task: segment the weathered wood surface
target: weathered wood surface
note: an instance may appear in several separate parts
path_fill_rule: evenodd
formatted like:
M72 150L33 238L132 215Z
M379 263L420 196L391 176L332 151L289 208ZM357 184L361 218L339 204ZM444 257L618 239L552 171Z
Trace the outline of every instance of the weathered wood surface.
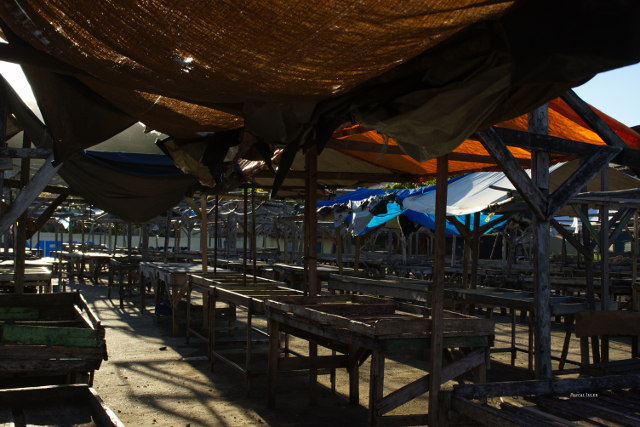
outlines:
M602 390L616 390L632 388L640 388L640 375L628 375L623 376L610 376L591 378L563 379L528 381L455 385L452 392L454 396L470 399L488 398L506 396L558 395L568 395L572 393L584 393Z
M605 335L640 336L640 313L627 311L582 311L576 314L576 337L580 338L601 335Z
M34 294L17 295L13 294L0 295L0 311L9 310L13 319L0 320L0 369L4 372L91 372L99 367L102 360L107 360L105 337L105 330L96 315L90 309L80 293ZM22 320L20 324L12 323L15 319L16 310L23 313L29 313L28 319ZM33 313L38 314L35 319Z
M117 417L104 403L92 387L85 385L77 385L62 385L0 390L0 426L9 417L1 418L3 413L12 411L21 415L28 426L97 425L104 427L124 427L124 425ZM7 408L3 412L2 407ZM13 423L7 425L13 427Z
M347 329L351 332L361 334L373 338L383 338L389 336L406 334L411 335L427 335L433 319L426 318L421 315L413 315L402 310L410 308L400 303L391 302L387 300L357 296L339 295L337 296L306 297L272 298L264 303L270 308L292 314L312 321ZM464 316L451 312L446 312L443 320L444 332L450 332L467 331L482 334L493 334L494 322L490 319L480 319L470 316ZM360 313L369 315L351 315L343 311L331 309L331 305L348 303L348 302L360 304ZM386 313L379 313L380 306L384 306L394 311Z

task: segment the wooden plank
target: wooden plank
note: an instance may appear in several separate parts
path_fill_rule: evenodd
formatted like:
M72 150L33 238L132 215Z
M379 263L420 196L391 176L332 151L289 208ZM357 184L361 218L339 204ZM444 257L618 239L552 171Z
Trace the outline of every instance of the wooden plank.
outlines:
M590 182L601 170L604 167L608 167L609 162L623 149L621 147L601 146L595 153L579 166L577 170L552 193L548 200L547 217L549 220L559 212L565 205L570 200L576 195L585 184Z
M93 325L76 304L73 307L74 316L83 326L85 328L93 330L94 329Z
M338 368L346 368L348 364L348 356L344 355L339 356L324 356L302 357L295 357L279 358L278 363L278 371L307 369Z
M506 147L492 127L477 133L482 144L497 162L505 174L514 185L536 216L541 219L546 219L546 212L543 211L547 206L547 199L531 182L529 177L515 160L513 156Z
M494 127L494 129L498 134L506 145L523 148L531 150L538 150L578 157L588 158L594 154L600 146L546 135L539 135L511 129ZM611 162L620 165L632 167L640 167L640 151L626 146L622 150Z
M448 171L448 158L445 154L437 159L436 196L435 221L435 243L434 264L431 323L430 328L431 337L430 348L431 355L429 385L429 407L434 408L438 406L438 396L440 389L442 373L443 337L443 325L445 266L446 224L447 185ZM439 420L437 411L429 411L428 424L432 426L440 425L445 420Z
M104 346L104 340L98 339L98 331L89 329L70 328L58 327L24 326L20 325L9 324L1 326L2 332L2 341L15 342L19 342L26 345L49 345L54 346L58 345L65 346L88 347L99 347Z
M567 103L585 122L592 130L598 134L607 145L617 147L626 148L627 146L621 138L598 116L596 112L577 95L573 90L570 90L561 95L561 99Z
M398 389L386 396L376 404L376 408L378 415L383 415L416 398L429 391L430 374L428 374L413 382ZM450 364L442 369L441 378L441 383L443 384L459 376L484 362L485 353L484 349L478 349L467 355L461 359Z
M640 427L640 418L633 417L626 414L615 411L605 406L599 405L591 401L579 399L570 399L565 401L561 401L561 406L562 407L571 409L576 413L580 413L584 416L588 415L595 416L601 419L631 427ZM560 401L549 397L540 397L535 398L535 402L539 404L549 403L554 401L558 404ZM556 408L560 407L560 405L557 405Z
M46 159L41 167L29 182L22 190L18 196L0 218L0 234L3 234L20 216L39 195L44 189L51 179L58 171L62 164L56 166L52 166L53 154Z
M24 320L39 319L39 311L37 308L29 307L0 307L0 321L9 320Z
M104 347L74 347L52 346L40 345L4 344L0 346L0 360L9 359L35 359L39 360L60 359L71 358L94 359L103 359L106 353Z
M572 393L578 394L588 392L594 392L604 390L616 390L640 387L640 375L621 375L619 376L608 376L589 378L525 381L455 385L453 389L453 395L466 399L493 398L491 397L512 396L551 395L568 395Z
M523 423L521 418L487 405L482 405L452 394L451 399L451 408L457 412L473 419L487 426L518 427L526 426L537 427L549 427L544 423Z
M601 335L609 335L640 336L640 313L625 311L583 311L576 314L576 337L580 338Z
M119 420L115 414L110 408L106 406L102 400L93 388L89 387L88 389L89 399L89 403L92 409L95 416L99 419L102 426L107 427L125 427L125 425Z
M567 242L583 255L589 258L593 257L592 251L585 247L575 238L571 232L570 232L553 218L550 218L550 222L553 227L565 238Z
M92 359L88 360L24 360L4 359L0 365L0 372L7 373L51 372L89 372L96 369L98 361Z
M27 232L27 239L31 238L34 234L44 226L51 217L57 208L67 199L68 195L64 194L60 195L54 200L51 203L35 221L33 225Z

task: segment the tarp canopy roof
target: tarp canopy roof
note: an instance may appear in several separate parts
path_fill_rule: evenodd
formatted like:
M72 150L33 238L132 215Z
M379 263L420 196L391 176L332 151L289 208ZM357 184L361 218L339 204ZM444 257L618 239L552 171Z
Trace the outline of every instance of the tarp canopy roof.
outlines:
M318 181L330 188L346 187L361 182L398 182L409 178L416 182L436 175L436 159L419 162L404 153L395 140L372 130L355 125L334 132L322 155L318 159L317 171L326 173ZM602 139L585 124L560 98L549 101L549 135L561 138L597 145L605 145ZM478 140L467 139L449 154L449 175L454 175L482 171L499 171L500 169L493 158L487 152ZM298 152L291 166L292 172L284 182L279 195L283 197L298 197L304 192L304 180L301 175L304 171L305 163L303 154ZM273 174L267 171L265 163L261 161L246 161L241 164L244 176L254 180L260 188L269 188L273 181ZM609 116L592 107L601 118L632 148L640 148L640 134ZM526 131L528 118L524 115L514 119L499 123L498 127ZM529 150L515 147L507 147L524 168L530 167L531 154ZM569 156L550 154L550 162L554 164L573 159ZM503 187L512 188L510 182L501 174L493 176L504 182ZM278 164L282 151L277 151L273 159L274 164ZM481 206L486 207L489 201ZM563 175L564 180L569 175Z
M0 4L3 33L25 71L53 140L56 162L64 161L73 153L97 144L139 121L174 138L201 139L203 134L243 127L258 142L284 147L275 187L279 187L302 145L312 140L322 150L336 128L348 120L393 138L405 153L420 163L452 151L479 129L518 117L603 71L640 61L640 3L621 0L580 1L530 0L503 1L467 0L335 0L326 2L277 0L266 3L260 0L241 2L168 0L91 2L69 2L65 0L13 0ZM242 134L234 134L230 139L204 140L227 149L243 140Z

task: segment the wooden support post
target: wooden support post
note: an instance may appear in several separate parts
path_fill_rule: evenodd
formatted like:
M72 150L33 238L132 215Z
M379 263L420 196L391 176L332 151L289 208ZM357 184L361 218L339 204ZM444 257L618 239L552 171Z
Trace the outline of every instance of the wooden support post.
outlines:
M455 233L452 237L452 248L451 263L451 267L454 267L455 265L456 253L456 236Z
M208 251L207 228L207 208L206 195L202 192L201 199L201 236L200 243L201 241L202 263L202 273L205 274L208 272ZM207 307L204 304L203 307Z
M283 246L283 260L285 264L287 264L289 260L288 243L289 240L288 235L288 226L287 221L283 219L283 237L284 241ZM283 218L287 217L287 201L283 199Z
M468 239L464 239L465 245L464 243L463 262L463 288L469 288L469 262L471 247L470 243ZM465 223L467 230L470 228L471 220L471 214L467 214L465 217ZM462 309L464 312L464 305Z
M133 226L130 222L127 225L127 253L130 258L132 255L132 238ZM84 229L84 222L82 222L83 226L83 231Z
M169 241L170 237L171 225L172 209L169 209L167 213L167 220L165 229L164 248L164 262L168 262L168 253ZM116 242L117 240L117 232L116 234ZM115 252L115 244L114 246L114 254Z
M369 412L369 427L376 427L379 425L378 420L378 415L376 409L376 404L383 396L385 361L385 352L374 350L371 357L370 374ZM437 393L430 392L430 401L429 403L431 407L431 397L433 393L437 398ZM430 422L429 425L437 425ZM440 384L438 384L438 389L439 391ZM431 416L431 411L428 412Z
M608 310L608 303L610 299L609 290L609 248L610 244L609 239L609 206L605 204L600 208L601 234L601 283L601 310ZM601 360L604 364L609 361L609 341L608 336L602 336L601 341ZM609 168L607 163L601 171L601 191L609 191Z
M251 246L252 250L253 272L253 285L256 286L257 284L257 250L256 246L257 242L256 229L257 231L256 220L256 214L255 191L255 182L252 182L251 204L252 210L252 231L251 235L252 237Z
M148 260L149 238L149 224L150 223L146 222L142 224L141 230L141 234L140 238L142 239L141 256L141 261L143 262L147 262Z
M354 263L354 271L353 275L357 277L359 274L360 251L360 248L361 236L359 235L357 236L356 237L356 247Z
M314 297L320 293L320 287L318 282L317 265L317 214L316 210L317 204L317 149L315 145L306 153L309 160L309 203L308 207L309 215L308 233L309 239L309 294Z
M480 212L476 212L474 215L474 224L472 246L472 260L471 283L471 288L474 289L477 287L478 281L478 266L480 242Z
M638 299L639 293L637 287L637 277L638 273L637 269L638 255L638 234L639 230L638 221L638 212L635 212L634 217L633 234L631 244L632 242L632 251L633 255L632 264L632 304L634 310L640 310L640 302Z
M219 227L219 195L216 194L215 203L215 210L214 241L214 274L218 273L217 272L218 252L219 239L218 235Z
M533 219L533 242L534 272L534 311L533 316L534 320L535 358L535 378L541 380L549 380L553 377L551 361L550 302L551 295L549 257L550 239L550 223L545 214L541 216L535 215ZM532 153L532 180L534 185L545 200L548 199L549 187L549 153L535 150ZM546 104L528 114L528 132L536 134L548 135L548 108Z
M247 287L247 257L248 253L247 249L248 239L248 187L245 183L243 191L244 212L243 219L243 286Z
M24 281L25 269L27 224L28 218L28 204L19 217L17 228L17 235L16 244L14 250L15 257L14 268L14 272L15 294L23 294L24 290ZM30 175L30 158L23 158L21 162L21 184L24 189L29 181ZM28 138L25 133L23 137L23 148L31 148L31 142ZM17 200L13 202L18 203Z
M433 426L441 425L445 420L438 420L438 397L441 386L441 380L443 345L443 326L444 292L446 225L446 213L448 166L448 155L437 158L436 202L435 217L435 248L433 273L431 322L431 352L429 386L429 404L428 425Z

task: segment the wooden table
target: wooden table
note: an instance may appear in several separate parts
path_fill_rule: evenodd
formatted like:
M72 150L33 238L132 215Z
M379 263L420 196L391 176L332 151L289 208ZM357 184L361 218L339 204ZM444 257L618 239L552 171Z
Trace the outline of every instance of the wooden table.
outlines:
M156 308L155 312L157 321L160 315L160 311L159 307L163 299L168 300L171 311L173 330L173 335L177 337L179 330L178 324L176 320L176 311L180 302L187 292L189 288L187 280L189 274L193 274L202 273L202 264L178 263L150 262L141 262L139 268L140 269L141 311L143 312L146 301L145 296L145 279L150 279L154 287L155 295Z
M119 305L122 310L124 307L124 297L125 293L124 284L124 276L126 275L128 278L129 291L131 291L131 277L140 277L139 270L139 265L142 258L138 256L135 257L125 257L111 258L109 261L108 294L108 298L111 299L111 289L114 283L114 280L116 273L118 277L119 297Z
M24 287L37 287L41 293L51 293L52 289L51 280L52 273L48 268L44 267L30 266L25 264L24 279ZM15 287L15 271L13 265L0 266L0 288L4 288L11 289Z
M302 290L302 283L304 275L304 265L296 265L280 263L273 264L274 271L282 274L279 280L284 282L289 280L291 288ZM326 265L317 265L317 275L319 279L328 280L330 275L339 273L339 268L337 267ZM343 274L346 275L353 274L353 269L349 268L343 268Z
M385 296L415 302L425 303L430 302L432 282L428 281L390 276L383 278L359 277L330 274L328 280L328 289L332 294L336 291L347 292L354 292L362 294L377 296ZM453 284L454 288L462 285Z
M501 288L483 287L472 289L445 289L445 296L452 299L455 304L476 304L491 307L504 307L512 310L511 346L507 348L494 348L492 352L511 352L511 365L514 366L518 351L528 353L528 374L531 378L533 374L533 320L531 315L534 311L534 297L533 292ZM552 357L560 362L559 368L562 372L566 362L579 365L578 361L568 361L567 358L574 320L573 314L588 309L588 299L569 296L551 295L550 316L567 316L565 340L560 358ZM529 312L529 338L528 349L523 349L516 346L516 310ZM609 301L609 310L618 310L618 303L614 301ZM597 309L600 310L600 301L596 301ZM493 311L487 310L487 316L491 315Z
M317 369L346 367L349 371L351 404L358 405L359 364L371 353L369 405L369 426L385 425L392 426L427 424L427 414L418 414L395 416L384 415L428 391L429 375L424 376L388 395L383 397L385 352L400 352L411 350L430 349L431 325L430 310L424 307L375 298L351 295L311 297L274 297L265 302L267 319L269 319L270 350L268 373L268 407L273 408L276 402L276 381L278 372L303 369L310 369L310 399L314 404L316 392ZM490 319L481 319L452 312L445 311L443 322L444 333L443 348L475 348L462 358L449 364L442 372L442 383L458 377L473 368L476 382L486 382L486 370L494 337L494 322ZM279 332L285 332L309 341L309 357L280 358ZM317 356L317 343L341 354L334 356Z
M245 378L246 395L250 394L250 379L267 372L251 372L251 355L256 353L253 344L268 343L268 341L253 338L256 335L268 338L268 333L252 325L252 316L265 314L265 298L303 294L299 291L285 287L284 283L264 278L256 278L257 284L253 285L253 277L248 278L247 286L243 285L244 279L242 274L216 274L210 273L205 275L189 275L188 310L191 306L191 293L193 289L199 289L203 291L203 296L209 294L208 311L203 314L206 322L208 320L208 334L206 338L190 327L191 314L187 314L187 343L191 334L208 343L208 350L212 371L216 358L243 374ZM225 340L223 344L244 344L245 366L241 367L224 355L225 351L216 348L216 331L228 331L231 337L237 329L246 329L245 340ZM216 313L221 310L216 306L218 302L227 303L234 312L229 327L216 326ZM247 323L245 328L238 328L235 324L235 311L238 306L245 308L247 312Z
M113 255L105 252L87 252L75 251L71 252L65 251L52 251L53 258L57 258L59 263L58 270L61 274L63 270L63 263L67 260L67 270L69 277L73 277L75 274L75 268L77 264L79 271L77 276L81 278L84 277L85 263L90 262L92 279L97 282L101 271L108 263L111 258L124 256L120 254Z

